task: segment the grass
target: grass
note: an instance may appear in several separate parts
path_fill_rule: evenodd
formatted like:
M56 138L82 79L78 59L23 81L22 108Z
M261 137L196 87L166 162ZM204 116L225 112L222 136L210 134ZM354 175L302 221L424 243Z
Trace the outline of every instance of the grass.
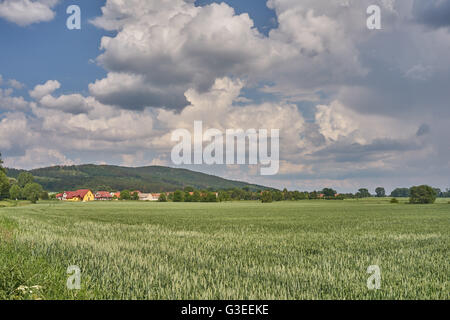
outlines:
M388 198L351 201L306 201L263 204L255 202L209 203L154 203L132 202L77 203L42 202L36 205L5 207L0 210L0 299L450 299L449 288L450 207L447 199L433 205L408 205L401 200L399 204L390 204ZM77 265L82 269L81 290L66 290L67 270L68 265ZM370 275L365 272L370 265L380 265L382 278L380 290L367 290L366 282ZM16 290L23 285L27 290Z

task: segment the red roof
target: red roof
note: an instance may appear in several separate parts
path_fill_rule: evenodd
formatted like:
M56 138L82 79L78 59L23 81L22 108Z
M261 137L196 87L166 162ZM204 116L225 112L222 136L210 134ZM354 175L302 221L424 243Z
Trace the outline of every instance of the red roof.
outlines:
M54 197L59 198L63 197L63 193L58 193L60 194L56 194L56 196Z
M85 196L90 190L88 189L80 189L82 190L73 191L69 191L65 192L67 196L66 195L66 199L72 199L78 197L81 199L83 199Z
M112 198L112 196L109 192L105 191L99 191L95 194L95 198Z

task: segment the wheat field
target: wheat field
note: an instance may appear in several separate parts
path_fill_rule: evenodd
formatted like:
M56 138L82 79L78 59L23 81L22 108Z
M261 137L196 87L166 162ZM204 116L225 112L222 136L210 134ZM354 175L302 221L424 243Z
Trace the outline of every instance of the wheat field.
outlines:
M432 205L389 204L389 199L340 201L305 201L264 204L256 202L202 203L179 203L113 202L79 203L44 202L34 205L4 205L0 210L0 299L449 299L450 204L446 201ZM381 285L379 290L369 290L367 286L367 267L375 264L381 269ZM77 265L81 271L81 290L68 290L67 285L67 267Z

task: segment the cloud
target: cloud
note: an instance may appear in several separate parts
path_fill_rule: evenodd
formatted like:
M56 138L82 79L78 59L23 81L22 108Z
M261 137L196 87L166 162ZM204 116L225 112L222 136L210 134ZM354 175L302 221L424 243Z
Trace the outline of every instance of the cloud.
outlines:
M108 0L102 10L103 15L93 20L95 26L117 31L117 35L101 38L101 48L105 51L96 59L109 73L105 79L99 80L90 86L90 93L103 103L114 104L127 109L141 109L148 106L179 110L187 106L183 94L191 88L201 92L207 91L218 78L229 77L237 79L247 79L249 84L261 82L271 82L280 91L296 90L313 91L323 85L332 85L340 81L357 78L365 75L366 71L360 64L350 28L343 26L333 17L326 14L312 2L317 10L311 9L306 5L291 2L286 9L283 1L269 1L269 5L277 11L279 26L270 32L268 37L259 33L247 13L237 15L232 7L224 3L197 7L193 3L179 0L154 2L133 1L126 5L120 0Z
M432 28L450 27L450 0L426 0L428 1L415 0L413 7L413 14L417 22L418 22Z
M73 165L77 163L68 158L57 150L41 147L34 147L26 150L24 155L13 157L8 157L5 161L5 166L12 168L16 168L31 169L35 168L51 166L60 165Z
M340 142L326 147L311 154L311 157L318 159L324 158L338 162L354 162L361 163L365 161L370 161L372 162L381 159L385 159L393 153L402 153L413 150L421 149L421 145L411 139L407 140L381 139L376 139L372 142L367 144Z
M7 89L1 89L0 87L0 115L2 111L26 111L29 107L29 103L22 97L18 97L12 96L13 91L11 88Z
M33 140L33 134L29 127L29 123L27 117L23 113L17 112L12 112L10 113L0 114L0 148L2 151L7 150L14 150L13 153L20 151L27 147Z
M24 84L14 79L10 79L9 81L8 79L8 85L15 89L19 90L24 88L25 86Z
M264 184L302 189L329 186L349 189L381 183L388 187L402 181L416 183L428 178L441 184L450 171L448 134L450 63L450 35L436 9L445 12L444 1L425 2L384 0L362 1L270 0L266 4L277 13L277 25L266 35L259 33L248 14L236 14L233 8L224 3L197 7L193 1L169 0L158 1L106 0L101 16L92 21L96 26L114 31L100 40L101 55L95 61L106 69L107 75L89 85L89 96L78 92L60 95L55 91L62 86L56 79L38 85L29 92L32 102L16 94L10 87L19 87L8 80L0 92L0 148L7 159L12 157L17 165L28 166L31 153L27 155L25 149L54 149L68 160L136 165L170 164L171 131L180 128L191 129L195 120L202 120L205 128L280 128L280 174L274 177L260 178L256 166L212 167L201 166L188 168ZM381 5L383 31L369 31L366 26L366 9L369 4ZM59 160L56 156L49 160L49 164Z
M267 59L266 55L261 53L271 51L267 44L253 26L253 22L247 14L236 15L233 8L224 3L198 7L180 0L155 2L133 1L131 5L115 0L108 0L103 10L103 15L95 20L94 24L101 27L118 30L116 37L102 37L101 48L106 51L98 57L97 61L110 72L106 78L91 85L91 93L102 102L115 102L125 108L140 109L145 106L162 107L170 109L182 109L187 104L183 93L191 87L204 92L214 83L215 79L229 74L240 76L262 67ZM124 80L125 88L121 90L119 84Z
M56 80L49 80L44 84L35 86L33 90L29 92L30 96L36 100L39 100L45 96L50 94L61 87L61 84Z
M52 9L58 2L60 0L37 0L33 1L29 0L5 0L0 3L0 17L5 19L11 22L23 27L35 23L43 22L47 22L53 19L56 13Z
M56 98L50 95L46 95L39 100L39 105L45 108L54 109L73 114L77 114L84 113L88 112L90 107L86 100L86 98L78 94L72 94L70 95L62 95Z
M105 104L120 106L125 109L136 110L141 110L146 107L157 106L174 109L178 109L187 105L187 102L183 95L178 94L174 94L174 91L179 92L183 89L175 86L170 86L166 88L157 88L146 82L145 77L141 75L117 73L109 73L105 79L98 80L94 83L89 85L90 92L96 99Z

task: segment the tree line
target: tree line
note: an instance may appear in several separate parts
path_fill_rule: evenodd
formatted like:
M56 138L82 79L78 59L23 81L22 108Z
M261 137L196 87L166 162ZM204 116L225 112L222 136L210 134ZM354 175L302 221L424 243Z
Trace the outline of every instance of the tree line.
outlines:
M161 193L159 201L164 202L168 201L179 202L213 202L247 200L256 200L266 203L278 201L319 200L317 199L332 200L359 199L373 197L387 197L384 187L377 187L373 196L367 188L361 188L355 193L339 193L335 190L331 188L327 188L317 191L289 191L285 189L281 191L276 189L251 191L249 187L229 189L227 190L196 190L191 187L186 187L182 190L178 190L172 193ZM0 155L0 200L6 199L19 200L28 200L34 203L39 199L44 200L50 199L48 193L44 191L41 185L35 182L31 173L27 172L21 172L17 179L7 177L6 173L6 169L2 167L3 162ZM390 196L394 198L404 197L409 198L410 203L434 203L437 197L450 197L450 190L448 187L445 191L425 185L408 188L397 188L392 191ZM139 196L137 192L127 190L123 190L120 195L120 200L139 200Z
M12 178L8 178L6 174L6 169L2 167L3 162L1 159L1 153L0 155L0 200L6 199L17 200L28 200L32 202L32 203L36 203L38 199L44 200L48 200L49 196L47 192L43 190L42 186L34 181L33 175L27 172L21 172L17 179Z

